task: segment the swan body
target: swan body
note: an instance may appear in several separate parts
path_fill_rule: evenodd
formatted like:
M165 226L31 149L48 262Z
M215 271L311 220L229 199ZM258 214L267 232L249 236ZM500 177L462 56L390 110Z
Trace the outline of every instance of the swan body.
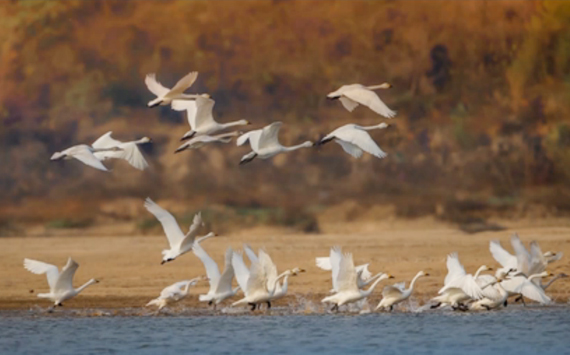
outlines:
M360 84L343 85L337 90L328 94L326 98L333 100L338 99L347 110L351 112L360 104L368 107L376 113L388 118L393 118L396 114L396 112L391 110L378 96L373 90L380 89L388 89L393 86L387 82L382 84L373 86L364 86Z
M55 306L62 306L63 302L76 296L86 288L93 284L100 282L95 279L91 279L83 285L77 288L73 288L73 278L80 264L69 258L66 264L62 269L60 274L57 266L42 262L30 259L24 259L24 265L25 269L35 274L46 274L50 289L50 293L42 293L38 294L38 298L45 298L53 301Z
M332 271L332 281L333 287L330 292L332 293L340 291L338 289L337 279L340 266L340 261L342 257L342 251L340 247L336 246L331 248L329 257L316 257L316 265L323 270ZM364 264L355 267L357 274L357 284L359 289L361 289L373 281L371 272L368 269L369 264Z
M505 307L508 297L508 292L503 288L501 284L503 280L499 278L492 281L492 285L498 292L498 297L494 298L490 298L486 297L476 301L470 304L469 307L470 310L489 310L497 308L504 305Z
M228 248L225 255L225 267L223 273L220 274L219 268L216 263L206 252L199 243L195 243L192 248L193 253L201 260L205 267L209 282L210 288L207 294L199 296L199 300L209 302L210 305L213 304L215 309L217 304L221 303L222 301L235 295L239 289L239 287L232 289L232 281L234 277L234 269L232 265L232 257L234 253L231 248Z
M337 277L338 292L321 300L322 303L334 303L333 310L338 310L339 307L345 304L356 302L365 298L371 294L378 283L393 276L387 274L383 274L378 277L367 290L362 290L358 288L357 279L357 273L354 265L352 253L345 253L341 255L339 271Z
M381 309L388 310L386 309L392 310L393 306L404 301L408 299L412 293L415 283L417 279L423 276L429 276L429 274L423 271L419 271L416 275L412 280L408 289L405 289L405 283L399 283L391 286L387 286L383 288L382 294L383 298L382 299L376 308L376 310Z
M378 158L383 158L387 156L385 152L381 150L367 132L367 131L375 129L383 129L389 126L385 123L379 123L381 124L366 127L353 124L348 124L338 128L321 139L314 145L323 145L333 140L341 146L345 152L356 158L359 158L366 152Z
M87 165L103 171L109 171L94 154L100 152L106 152L119 153L123 150L119 147L101 148L96 148L83 144L79 144L71 147L60 152L56 152L49 158L53 161L63 160L76 159Z
M259 130L250 131L238 137L237 142L237 146L240 146L249 141L252 151L241 158L240 165L248 163L257 157L261 159L267 159L281 153L290 152L301 148L314 146L312 142L308 141L298 145L287 147L281 145L278 140L278 134L283 122L275 122Z
M164 106L172 104L173 100L190 100L195 99L198 95L186 94L182 93L193 84L197 78L198 74L197 72L190 72L176 83L171 89L166 88L156 80L156 76L154 73L148 74L145 78L145 83L150 92L157 96L156 98L148 102L147 106L150 108L160 105Z
M184 234L180 228L173 215L161 207L149 198L147 198L143 206L158 219L162 226L168 240L170 248L162 251L163 258L161 264L172 261L177 258L177 257L190 251L194 245L208 238L216 236L216 234L211 232L202 237L197 238L197 234L199 227L203 224L200 212L194 216L193 222L187 234Z
M139 144L149 143L153 141L148 136L138 140L127 142L123 142L116 140L111 137L112 131L109 131L97 139L92 145L93 148L98 149L117 147L122 149L119 151L98 151L94 153L95 157L101 161L108 159L122 159L127 161L130 165L139 170L145 170L148 166L148 164L138 147Z
M539 280L543 277L552 276L554 275L545 271L541 273L532 275L527 278L524 276L515 276L505 280L501 284L504 290L508 293L508 297L522 295L522 296L542 304L550 304L552 301L545 293L543 288L538 284L534 282L535 278Z
M213 108L215 101L206 95L198 95L194 102L190 101L177 102L176 107L178 109L186 107L187 109L187 116L191 129L182 136L181 140L186 140L201 135L210 135L228 128L241 125L248 125L251 123L245 119L227 123L219 123L213 119Z
M461 289L470 299L480 299L486 296L485 292L477 280L481 272L491 270L493 270L485 265L483 265L476 271L475 275L467 274L463 266L459 261L457 253L450 253L447 258L447 265L448 273L444 281L444 287L440 289L438 293L442 294L449 289Z
M200 281L206 279L205 277L199 277L191 280L187 280L178 282L171 285L163 289L159 297L148 302L145 306L157 306L159 311L165 307L172 304L180 301L184 298L189 294L189 287L196 285Z
M212 136L208 135L203 135L195 136L186 142L176 149L175 153L178 153L188 149L197 149L202 147L205 145L212 143L228 143L231 141L231 137L237 136L242 133L237 131L235 132L226 133Z

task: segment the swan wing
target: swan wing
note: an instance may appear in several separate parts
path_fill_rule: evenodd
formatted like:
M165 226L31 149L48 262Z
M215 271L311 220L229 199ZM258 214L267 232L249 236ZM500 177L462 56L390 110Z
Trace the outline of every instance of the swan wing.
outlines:
M170 90L162 85L156 80L156 77L155 73L151 73L146 75L145 79L145 83L150 92L159 97L164 97Z
M237 282L241 289L245 292L247 288L247 284L250 272L244 262L242 253L234 252L232 256L232 264Z
M212 115L214 105L215 101L209 98L200 96L196 98L196 104L195 125L194 129L198 129L201 127L209 126L216 123Z
M209 277L210 289L213 290L218 285L220 278L220 272L217 264L216 263L201 246L199 243L195 243L192 248L193 253L201 260L205 268L208 279Z
M327 271L328 271L332 270L332 266L331 264L330 257L317 257L316 260L316 266L321 269Z
M347 97L342 96L338 98L340 99L339 100L346 109L350 112L352 112L359 104L355 101L354 101Z
M499 241L495 240L490 242L490 251L493 257L502 267L507 268L513 268L513 269L517 267L517 258L505 250L501 245Z
M257 151L259 150L259 144L262 132L262 130L256 130L245 133L237 138L236 143L237 146L241 146L247 142L249 141L252 150Z
M337 279L338 292L347 291L351 291L358 292L357 277L352 254L350 253L346 253L341 256L339 272Z
M545 271L548 263L542 252L541 248L536 241L532 241L530 245L530 253L531 257L528 274L529 276L531 275L538 274ZM539 279L534 279L537 281L534 283L539 283Z
M345 129L340 130L335 133L335 137L341 140L352 144L366 152L375 156L379 158L383 158L388 155L378 147L378 146L366 131L362 129L355 127L348 127ZM352 155L349 151L345 149L348 153ZM343 149L345 148L343 145Z
M345 152L349 154L355 158L360 158L363 154L363 150L361 149L357 146L351 143L342 140L336 139L335 138L335 142L339 144L343 149Z
M198 74L199 73L194 71L189 73L178 81L174 86L166 95L173 96L181 94L187 89L196 81Z
M362 87L355 87L351 89L344 91L343 95L357 103L361 104L368 107L375 112L385 117L390 118L394 117L396 114L396 112L392 110L380 99L376 93L366 88Z
M264 250L260 249L258 258L262 265L265 269L265 273L267 282L267 289L270 290L276 280L278 275L276 266L274 262L273 262L271 258Z
M187 280L183 281L177 282L167 287L162 290L159 298L163 299L170 298L174 297L182 293L182 289L186 287L186 285L192 282L191 280Z
M252 263L259 260L257 256L253 250L248 244L244 244L244 250L247 256L251 263Z
M335 246L331 248L330 253L329 259L331 267L332 275L332 282L333 288L337 293L339 290L339 276L340 266L342 258L342 252L340 246Z
M232 291L232 281L235 274L234 269L232 265L232 261L233 251L231 247L226 250L225 259L225 267L223 272L221 275L216 288L216 293L221 294L227 293Z
M59 271L57 266L39 261L34 260L25 258L24 261L24 265L25 269L35 274L46 274L49 287L53 290L56 284L57 280L59 276Z
M102 160L108 159L110 158L126 160L130 165L139 170L145 170L148 166L148 164L135 142L128 142L126 143L122 143L118 146L123 150L117 151L109 151L95 152L94 154L97 159Z
M173 100L171 104L172 109L176 111L186 111L187 120L192 130L196 130L196 119L197 107L196 100Z
M448 285L452 281L460 278L465 276L466 272L463 266L460 262L458 258L458 253L452 253L447 256L447 266L448 272L446 276L444 281L444 285Z
M481 287L484 297L492 300L496 300L501 299L501 295L497 288L493 287L494 286L489 284L497 279L491 275L480 275L476 280L477 283L479 287Z
M399 283L391 286L385 286L382 291L382 294L383 298L400 298L402 295L405 285L404 283Z
M458 279L452 280L449 284L445 286L445 289L450 288L459 288L467 295L473 299L480 299L484 297L483 293L481 289L474 278L471 274L462 277Z
M69 258L66 265L63 268L61 273L58 278L56 283L54 289L60 291L67 291L74 290L73 285L73 278L76 271L79 265L79 264L70 258Z
M189 229L188 233L183 237L181 244L181 248L184 249L187 245L192 244L198 244L202 239L203 241L204 237L196 239L197 234L199 229L202 224L203 226L203 221L201 216L201 212L199 212L193 217L193 222Z
M367 281L372 275L368 268L369 267L369 263L357 266L356 267L356 272L360 274L360 278L364 281Z
M531 257L529 253L520 239L515 232L511 237L511 243L517 259L517 271L522 272L526 275L530 276L529 272L531 261Z
M111 137L112 131L109 131L101 136L96 140L92 143L92 147L97 149L106 148L118 147L123 143Z
M258 146L260 148L262 148L279 144L278 139L278 135L279 131L282 126L282 122L274 122L269 125L263 128L259 139ZM255 147L254 150L255 152Z
M247 297L248 296L258 292L267 292L267 279L265 269L262 263L261 259L258 261L251 264L250 272L245 291Z
M546 294L542 288L531 281L527 279L522 284L519 288L519 292L525 297L540 303L545 304L551 303L551 299Z
M105 171L109 171L93 153L88 146L84 145L74 147L73 151L70 151L69 155L87 165L100 170Z
M149 198L147 197L143 206L158 219L162 226L168 240L171 248L179 246L184 238L184 235L173 215L161 207Z

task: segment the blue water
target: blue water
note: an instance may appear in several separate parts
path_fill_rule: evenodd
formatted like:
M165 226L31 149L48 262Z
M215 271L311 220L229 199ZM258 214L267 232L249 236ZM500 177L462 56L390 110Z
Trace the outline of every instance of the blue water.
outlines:
M570 354L570 307L550 308L509 310L475 313L438 312L347 315L226 316L160 317L101 317L97 318L0 315L0 354L116 354L120 353L157 354L339 354Z

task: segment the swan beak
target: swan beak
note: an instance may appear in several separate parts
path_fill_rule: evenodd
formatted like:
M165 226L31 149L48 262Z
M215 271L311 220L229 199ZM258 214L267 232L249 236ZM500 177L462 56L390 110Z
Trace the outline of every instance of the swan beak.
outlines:
M300 269L299 272L306 272L306 270L304 269Z
M389 83L388 84L387 86L389 89L394 87L393 86L393 85Z
M388 277L389 279L393 279L396 278L392 275L389 275Z
M486 270L491 271L495 270L491 267L490 267Z
M160 103L160 102L150 105L149 103L148 108L153 108L161 104Z
M94 281L95 283L99 283L100 281L96 279Z
M554 273L550 272L548 276L554 276Z
M220 235L216 233L215 234L214 232L214 237L216 237Z
M175 150L174 154L176 154L185 150L186 149L185 145L184 147L179 147L179 148Z
M424 276L430 276L430 274L429 273L425 273Z
M246 125L251 125L252 123L250 121L246 121Z
M163 260L161 261L161 265L165 264L166 262L167 261Z

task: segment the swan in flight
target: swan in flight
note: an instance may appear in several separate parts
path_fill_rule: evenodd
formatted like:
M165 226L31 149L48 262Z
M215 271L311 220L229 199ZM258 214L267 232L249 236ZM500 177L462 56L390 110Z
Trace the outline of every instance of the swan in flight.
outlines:
M189 293L189 286L195 286L199 281L207 279L207 277L202 276L189 280L181 281L173 284L167 287L162 290L159 297L150 301L146 305L147 307L154 305L158 307L158 311L169 305L179 301L186 297Z
M475 275L467 274L463 266L460 262L457 253L450 253L447 258L447 265L448 273L444 281L444 287L440 289L438 293L441 297L433 300L440 301L448 298L453 300L451 304L454 309L458 308L461 309L465 308L464 302L470 299L480 299L485 297L494 296L493 291L487 287L481 287L486 286L487 282L483 282L478 280L481 272L493 270L485 265L483 265L476 271ZM463 298L458 290L464 293Z
M232 281L234 277L234 269L232 265L232 257L234 253L231 248L228 248L225 254L225 267L223 273L220 274L218 266L214 260L209 256L199 243L195 243L192 249L193 253L201 260L204 265L209 281L210 287L208 293L205 295L200 295L199 300L203 302L209 302L209 305L213 305L215 311L216 305L222 302L222 301L235 295L240 288L238 287L232 290Z
M101 148L94 148L88 145L82 144L73 146L60 152L56 152L49 158L53 161L63 160L76 159L87 165L103 171L109 171L94 154L100 152L102 153L106 152L119 153L123 150L119 147Z
M415 283L419 277L428 276L430 274L423 271L419 271L416 275L412 280L408 289L405 289L405 282L398 283L391 286L387 286L383 288L382 294L383 298L382 299L376 308L376 310L381 308L392 311L393 306L404 301L408 299L412 293Z
M172 89L168 89L158 82L154 73L146 74L145 83L147 87L157 98L148 102L147 106L150 108L160 105L165 106L171 104L175 100L191 100L195 99L200 95L190 94L184 94L183 92L193 84L197 78L199 72L190 72L176 83Z
M508 297L514 296L518 296L515 301L522 300L524 304L524 297L535 301L541 304L548 304L552 302L549 296L547 296L543 288L539 284L533 280L540 280L545 277L553 276L553 274L545 271L540 273L531 275L527 278L519 273L513 275L514 276L503 281L501 285L508 294Z
M396 112L391 110L378 96L373 90L380 89L388 89L393 86L387 82L382 84L373 86L364 86L360 84L343 85L337 90L328 94L327 98L332 100L339 99L344 107L351 112L360 104L368 107L376 113L388 118L393 118L396 114Z
M116 140L111 137L112 131L109 131L97 139L92 145L93 148L98 149L102 149L118 147L122 150L118 151L99 151L94 153L95 157L100 160L103 161L107 159L122 159L127 161L130 165L139 170L145 170L148 166L147 162L140 151L137 145L152 142L151 138L145 137L138 140L127 142L123 142Z
M190 251L194 245L208 238L216 236L216 234L211 232L202 237L196 238L199 227L203 224L200 212L194 216L193 222L187 234L183 233L175 219L174 216L147 197L143 206L158 219L162 226L168 240L170 248L162 251L163 258L161 264L172 261L177 258L177 257Z
M181 152L187 149L197 149L202 147L207 144L214 143L227 143L231 142L231 137L240 136L242 133L238 131L234 132L226 133L212 136L208 135L202 135L196 136L192 138L180 146L176 149L175 153Z
M271 300L275 293L277 283L283 278L287 276L294 276L296 275L293 270L287 270L273 279L271 284L268 285L268 277L267 270L273 263L268 254L261 249L259 252L258 260L252 263L246 285L243 290L245 294L244 298L233 303L232 306L247 304L251 306L251 311L255 310L258 304L267 303L269 307ZM238 277L238 283L240 282Z
M338 128L321 139L314 145L318 146L323 145L333 140L341 146L345 152L356 158L359 158L366 152L379 158L383 158L388 155L378 147L378 146L366 131L377 129L383 129L388 127L388 124L384 123L379 123L381 124L366 127L353 124L348 124Z
M201 135L210 135L228 128L241 125L250 125L250 122L244 119L227 123L219 123L214 120L213 115L213 109L215 101L206 95L199 95L195 100L195 102L189 101L181 101L177 102L176 107L178 109L187 108L187 116L191 129L182 136L181 140L186 140Z
M54 306L62 306L64 301L68 300L76 296L86 288L91 285L99 282L97 279L91 279L83 285L77 288L73 288L73 278L79 266L79 264L70 258L68 259L67 263L62 269L61 274L56 266L43 262L25 258L24 261L24 265L25 269L35 274L46 274L50 289L50 293L40 293L36 297L49 299L54 302Z
M486 297L476 301L470 304L469 307L470 310L489 310L497 308L501 306L507 306L508 292L503 288L501 284L504 279L500 276L490 281L489 286L495 288L498 292L497 296L492 298ZM498 274L508 275L508 272L503 274L503 271L499 269Z
M275 122L261 129L248 132L237 138L237 146L241 146L249 141L252 151L242 157L239 164L241 165L250 162L257 157L264 159L268 159L280 153L293 151L301 148L314 146L312 142L308 141L298 145L287 147L281 145L278 140L278 134L283 122Z
M316 257L316 266L326 271L332 271L332 279L333 287L330 292L333 293L339 291L337 281L338 274L340 267L340 263L342 256L342 251L340 247L336 246L330 249L330 257ZM357 266L355 268L357 275L357 280L358 288L361 289L373 281L372 274L368 269L369 263Z
M354 265L352 253L345 253L341 255L339 271L337 277L336 283L338 287L338 292L321 300L322 303L330 303L334 304L331 311L338 311L339 307L345 304L356 302L369 296L380 281L394 277L387 274L383 274L378 277L367 290L360 290L357 283L357 273Z

